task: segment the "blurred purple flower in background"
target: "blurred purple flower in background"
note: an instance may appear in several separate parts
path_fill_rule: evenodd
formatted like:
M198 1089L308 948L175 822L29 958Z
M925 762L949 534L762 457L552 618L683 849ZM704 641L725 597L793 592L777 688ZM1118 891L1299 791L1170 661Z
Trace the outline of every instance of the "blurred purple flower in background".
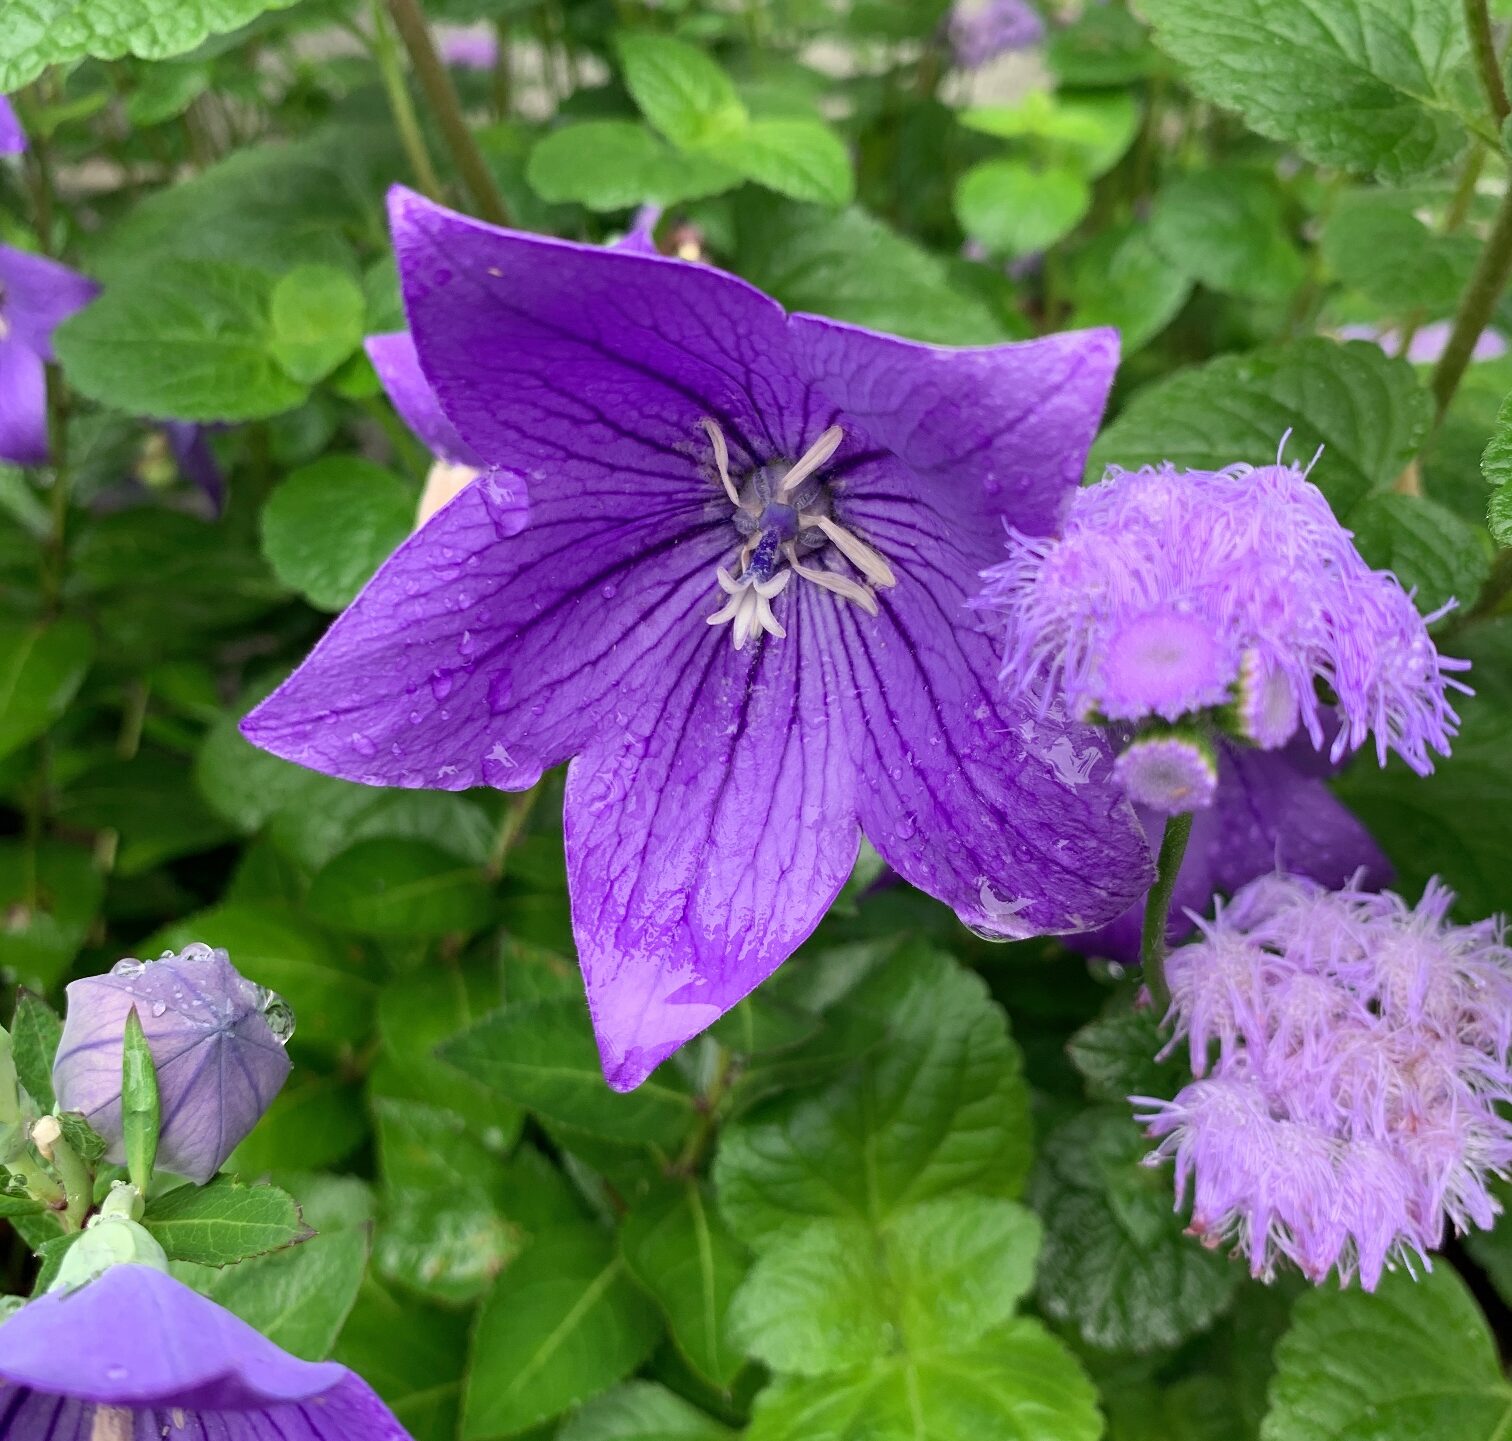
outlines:
M108 1142L111 1161L124 1161L120 1114L123 1038L128 1013L135 1007L154 1057L161 1097L161 1131L157 1161L162 1168L202 1184L215 1174L239 1141L247 1135L283 1085L291 1069L284 1047L292 1030L292 1015L280 998L240 976L224 951L196 943L156 961L121 960L109 973L70 982L64 1029L54 1065L53 1081L60 1110L79 1111Z
M955 0L947 24L947 31L956 66L962 69L978 69L1004 54L1033 47L1043 39L1045 32L1044 22L1038 11L1026 0Z
M155 1441L165 1437L246 1441L408 1441L408 1434L365 1382L341 1364L299 1361L230 1313L152 1265L120 1263L75 1290L55 1290L26 1304L0 1326L0 1436L23 1441ZM132 1225L107 1219L96 1226Z
M163 428L179 474L190 481L206 498L217 516L224 511L226 499L225 477L209 441L210 427L195 423L180 421L165 421Z
M1107 772L1098 735L1000 698L991 646L964 614L974 576L994 557L1005 520L1031 536L1053 530L1075 486L1116 364L1115 336L1098 331L975 350L942 350L783 310L744 282L708 267L497 230L398 192L392 217L411 329L425 375L464 442L483 461L524 472L531 502L525 528L496 474L481 476L394 555L296 673L243 723L254 743L303 765L374 785L521 790L569 758L565 827L574 929L607 1078L626 1090L768 976L813 929L851 873L862 831L894 869L984 933L1005 937L1079 929L1120 913L1150 882L1149 849ZM1090 757L1074 774L1049 759L1058 746Z
M1412 364L1427 365L1435 364L1442 357L1451 333L1450 321L1436 321L1417 327L1409 340L1406 357ZM1390 355L1401 354L1401 330L1357 324L1341 327L1337 335L1344 340L1362 339L1375 342ZM1471 356L1472 361L1485 361L1499 358L1507 353L1508 342L1501 332L1493 328L1486 328L1478 337Z
M1002 677L1009 694L1062 704L1076 717L1139 727L1138 738L1165 736L1185 760L1139 770L1141 801L1174 812L1202 804L1200 740L1181 728L1196 717L1267 750L1284 746L1300 729L1335 762L1374 734L1379 762L1393 749L1420 775L1432 771L1431 750L1445 755L1458 724L1447 691L1468 689L1450 675L1468 663L1440 657L1411 598L1391 573L1371 571L1302 469L1280 465L1178 473L1171 465L1134 472L1114 471L1078 493L1059 538L1010 535L1010 560L989 570L978 605L1004 642ZM1162 773L1174 789L1159 795Z
M27 147L26 137L11 102L4 96L0 94L0 154L19 154L25 151Z
M497 63L499 56L499 43L496 31L487 21L469 25L438 25L435 32L437 47L441 57L446 64L462 69L477 71L491 71Z
M1151 1160L1175 1158L1179 1207L1192 1194L1191 1231L1213 1247L1235 1242L1256 1276L1269 1278L1283 1258L1318 1282L1332 1269L1372 1290L1386 1265L1422 1256L1442 1243L1445 1229L1489 1228L1500 1210L1487 1185L1512 1162L1512 1125L1497 1109L1512 1100L1507 1054L1512 1038L1512 958L1498 921L1458 927L1446 921L1453 895L1434 882L1414 909L1392 893L1329 891L1303 878L1275 874L1245 885L1193 943L1174 952L1166 963L1175 1044L1187 1042L1195 1080L1170 1101L1132 1097L1158 1147Z
M53 331L62 321L84 306L99 292L96 283L56 262L35 254L0 244L0 460L20 465L41 465L47 461L49 448L45 365L54 359L51 340Z

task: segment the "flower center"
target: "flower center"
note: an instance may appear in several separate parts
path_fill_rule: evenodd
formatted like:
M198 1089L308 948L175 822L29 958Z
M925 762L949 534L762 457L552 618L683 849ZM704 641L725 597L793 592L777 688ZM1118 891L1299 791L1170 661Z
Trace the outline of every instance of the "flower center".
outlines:
M884 556L834 519L829 492L817 475L839 447L844 433L837 425L826 430L794 464L772 463L753 470L738 483L730 475L728 446L718 424L708 418L701 422L711 444L719 480L734 509L733 524L743 540L737 575L720 565L715 574L726 601L708 620L709 625L731 624L733 643L738 650L759 633L785 638L786 633L770 604L795 575L876 615L878 608L873 588L890 588L898 581ZM870 585L841 573L806 564L804 558L832 544Z

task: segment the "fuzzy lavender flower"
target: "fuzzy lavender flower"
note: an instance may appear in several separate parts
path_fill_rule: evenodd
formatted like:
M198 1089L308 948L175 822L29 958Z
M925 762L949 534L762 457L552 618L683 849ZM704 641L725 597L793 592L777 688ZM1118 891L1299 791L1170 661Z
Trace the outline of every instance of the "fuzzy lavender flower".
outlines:
M12 104L5 96L0 95L0 154L21 154L27 149L26 137Z
M1447 920L1453 894L1432 882L1415 908L1390 892L1330 891L1305 878L1273 874L1250 883L1167 962L1173 1046L1185 1041L1195 1078L1172 1101L1133 1098L1157 1147L1150 1160L1175 1159L1178 1207L1192 1196L1191 1232L1213 1246L1233 1242L1257 1275L1268 1279L1284 1258L1317 1282L1331 1270L1372 1290L1388 1264L1422 1258L1442 1241L1446 1225L1456 1232L1490 1227L1499 1209L1486 1184L1512 1162L1512 1126L1497 1107L1512 1100L1512 956L1498 921L1458 927Z
M948 21L948 35L956 66L968 70L978 69L1005 54L1034 47L1045 37L1044 21L1028 0L956 0Z
M437 28L436 40L440 55L446 64L457 68L480 72L490 72L499 60L499 43L497 34L489 24L484 22L470 25L444 25Z
M109 1159L124 1161L120 1112L123 1037L128 1014L135 1007L154 1056L161 1094L162 1124L157 1161L164 1169L202 1183L209 1180L274 1099L291 1069L284 1047L293 1026L288 1007L275 995L240 976L224 951L193 943L178 954L167 953L157 961L122 960L107 974L74 981L67 987L68 1009L52 1077L60 1109L80 1111L110 1144Z
M1056 540L1010 533L1010 559L983 574L987 586L975 604L1004 639L1002 679L1011 694L1036 696L1045 707L1060 699L1071 713L1164 736L1176 722L1215 726L1264 749L1279 749L1301 730L1336 762L1373 733L1380 762L1394 749L1420 774L1432 771L1431 751L1447 754L1458 720L1446 692L1468 689L1450 675L1467 664L1439 656L1416 606L1392 573L1371 571L1302 469L1280 463L1258 469L1240 465L1218 472L1178 472L1170 465L1133 472L1117 470L1075 496ZM1187 796L1164 809L1192 808L1213 794L1193 755L1183 754ZM1161 807L1158 776L1139 799ZM1151 764L1125 767L1148 778Z

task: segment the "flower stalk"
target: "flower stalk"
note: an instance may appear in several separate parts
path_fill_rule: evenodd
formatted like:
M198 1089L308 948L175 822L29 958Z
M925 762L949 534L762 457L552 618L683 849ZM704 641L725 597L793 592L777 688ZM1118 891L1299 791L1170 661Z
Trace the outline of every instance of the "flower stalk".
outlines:
M442 186L433 164L400 66L398 52L381 0L373 0L373 19L371 52L379 70L397 133L418 186L428 197L439 201L442 197Z
M1170 996L1164 973L1167 924L1172 897L1190 836L1194 817L1193 812L1183 812L1169 816L1164 827L1157 863L1157 879L1147 895L1141 937L1140 962L1145 982L1158 1005L1163 1009L1169 1002Z
M417 0L387 0L388 8L434 114L441 127L456 166L482 218L500 226L509 224L508 212L494 180L465 121L458 96L450 76L440 58Z

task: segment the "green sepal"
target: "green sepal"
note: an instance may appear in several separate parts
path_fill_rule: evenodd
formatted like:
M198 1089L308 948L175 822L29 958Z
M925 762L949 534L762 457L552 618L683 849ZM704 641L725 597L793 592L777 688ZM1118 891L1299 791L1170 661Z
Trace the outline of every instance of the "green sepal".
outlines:
M154 1060L137 1012L134 1005L127 1019L123 1042L122 1063L122 1124L128 1171L132 1182L144 1196L148 1192L157 1154L160 1126L160 1096Z

